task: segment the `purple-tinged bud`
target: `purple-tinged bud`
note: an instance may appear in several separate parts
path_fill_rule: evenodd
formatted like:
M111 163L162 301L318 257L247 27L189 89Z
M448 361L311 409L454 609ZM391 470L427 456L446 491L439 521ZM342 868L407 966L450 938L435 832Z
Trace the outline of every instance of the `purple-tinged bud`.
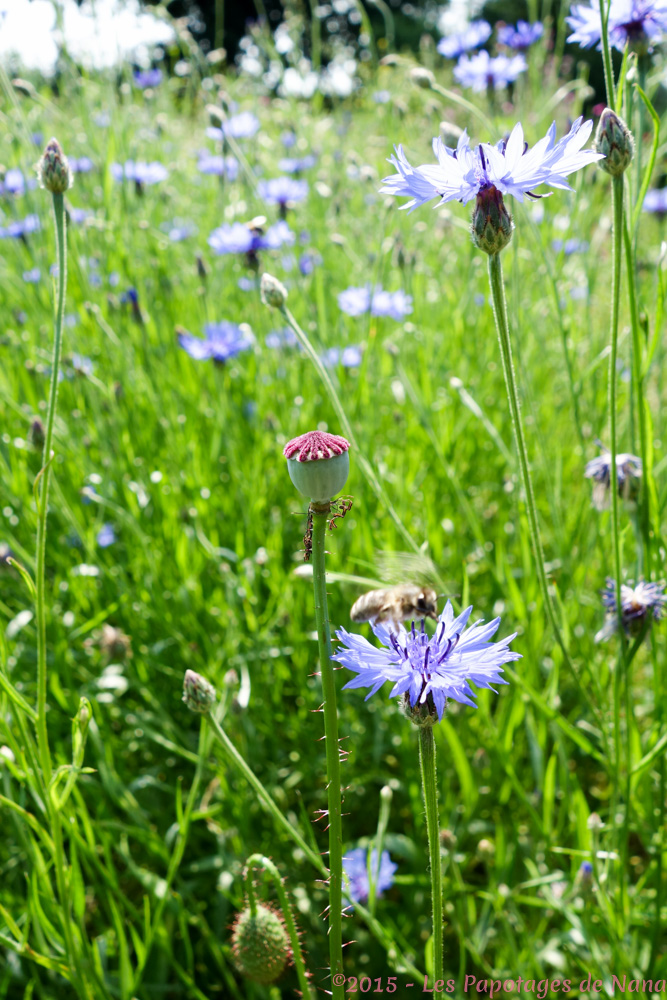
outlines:
M64 154L60 145L56 139L52 138L47 144L37 168L40 185L53 194L62 194L66 192L74 181L67 158Z
M45 429L42 421L37 417L32 423L28 432L28 443L37 451L41 453L43 451L45 439Z
M513 227L512 219L504 204L502 193L492 185L479 191L476 200L476 206L473 212L471 230L473 242L479 249L490 255L496 255L507 246L511 239Z
M184 679L183 700L189 709L195 712L202 713L207 713L216 701L216 693L215 689L207 680L197 673L191 670L187 670Z
M273 308L281 308L285 305L288 293L284 285L278 279L267 273L261 275L260 288L261 301L266 305Z
M254 916L249 906L237 915L234 922L232 936L232 945L235 962L240 973L247 978L262 985L268 985L276 981L287 965L291 957L292 951L282 915L265 905L258 902Z
M329 501L341 491L347 479L349 471L349 442L343 437L320 431L311 431L292 440L285 446L283 453L287 460L288 470L291 480L298 491L316 503L325 503Z
M605 159L598 161L598 166L613 177L618 177L622 175L630 164L634 154L634 142L633 137L625 122L610 109L606 108L602 113L596 134L594 146L596 152L603 154Z

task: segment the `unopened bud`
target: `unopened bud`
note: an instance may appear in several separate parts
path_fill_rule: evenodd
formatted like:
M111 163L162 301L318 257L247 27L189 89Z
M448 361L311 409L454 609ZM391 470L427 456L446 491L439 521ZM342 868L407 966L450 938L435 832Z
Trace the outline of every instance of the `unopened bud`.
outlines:
M477 195L476 206L473 212L471 231L473 242L480 249L490 255L496 255L507 246L511 239L513 227L512 219L504 203L502 193L492 185L481 190Z
M273 308L282 308L285 304L287 297L287 291L284 285L278 279L267 273L261 275L260 288L261 301L266 305Z
M28 442L34 449L40 452L43 451L45 439L45 429L42 421L37 417L32 423L28 432Z
M232 936L232 947L236 965L242 975L251 980L264 985L272 984L283 972L292 954L289 940L282 916L267 906L258 902L254 915L249 907L238 914L234 922Z
M205 713L209 711L215 702L216 697L216 693L215 689L207 680L197 673L191 670L187 670L184 679L184 686L182 699L190 710L200 713Z
M632 135L625 122L610 109L606 108L603 112L599 122L594 144L595 151L602 154L606 158L598 162L599 167L613 177L619 177L624 173L633 158L634 150L634 141Z
M423 89L430 89L435 82L434 74L429 70L423 67L415 67L410 70L409 77L413 84Z
M349 442L341 436L319 431L311 431L292 440L285 446L283 453L287 461L289 475L297 490L303 495L318 503L326 503L338 494L345 484L349 471Z
M40 185L53 194L62 194L68 190L73 180L68 161L57 139L53 138L48 142L37 168Z

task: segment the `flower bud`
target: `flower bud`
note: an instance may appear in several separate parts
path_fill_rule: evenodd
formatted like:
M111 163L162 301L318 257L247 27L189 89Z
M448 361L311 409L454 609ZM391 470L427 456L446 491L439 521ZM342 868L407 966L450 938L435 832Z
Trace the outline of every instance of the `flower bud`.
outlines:
M283 453L287 460L288 470L291 480L298 491L316 503L325 503L329 501L341 491L347 479L349 471L349 442L343 437L320 431L311 431L292 440L285 446Z
M599 161L598 166L613 177L619 177L624 173L633 158L634 150L634 141L631 133L624 121L607 107L603 112L599 122L594 144L596 152L603 154L605 159Z
M184 686L182 699L190 710L200 713L205 713L209 711L215 702L216 698L216 693L215 689L207 680L197 673L191 670L187 670L184 679Z
M52 138L47 144L43 154L38 164L37 170L40 183L42 187L54 194L62 194L68 190L73 180L68 161L56 139Z
M413 84L423 89L430 89L435 82L434 74L429 70L423 67L417 66L410 70L409 77Z
M511 239L513 226L512 219L504 204L502 193L492 185L479 191L476 200L476 206L473 212L471 231L473 242L481 250L490 255L496 255L507 246Z
M261 301L266 305L273 308L282 308L285 304L287 297L287 291L284 285L278 279L267 273L261 275L260 288Z
M292 954L287 932L281 915L265 905L258 902L254 916L249 906L236 916L233 927L232 946L236 965L242 975L251 980L264 985L272 984L283 972Z

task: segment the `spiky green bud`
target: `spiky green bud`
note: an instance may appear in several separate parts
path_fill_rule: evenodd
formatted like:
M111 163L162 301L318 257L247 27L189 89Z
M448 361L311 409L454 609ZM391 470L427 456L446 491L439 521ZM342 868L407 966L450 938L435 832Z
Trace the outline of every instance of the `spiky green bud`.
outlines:
M473 212L471 230L473 242L482 251L490 255L496 255L507 246L511 239L513 227L512 219L504 204L502 193L495 186L490 186L479 191L476 200L476 206Z
M630 164L634 154L634 142L633 137L625 122L610 109L606 108L603 112L599 122L594 144L596 152L603 154L605 159L599 161L598 166L613 177L618 177L622 175Z
M73 178L67 158L57 140L53 137L47 144L37 168L40 185L53 194L62 194L67 191L73 182Z
M205 713L209 711L215 702L216 698L216 693L215 689L207 680L197 673L191 670L187 670L184 679L184 686L182 699L190 710L200 713Z
M282 916L266 905L258 903L254 915L249 907L238 914L234 922L232 937L232 945L236 964L241 974L247 978L263 985L268 985L276 981L285 968L292 954L288 936Z
M266 305L273 308L282 308L285 304L287 297L287 291L284 285L278 279L267 273L261 275L260 286L260 293L262 302Z

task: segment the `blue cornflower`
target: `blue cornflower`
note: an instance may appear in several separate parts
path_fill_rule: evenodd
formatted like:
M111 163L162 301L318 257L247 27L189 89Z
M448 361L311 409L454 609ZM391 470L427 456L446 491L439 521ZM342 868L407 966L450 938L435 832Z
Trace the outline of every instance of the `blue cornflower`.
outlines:
M662 216L667 215L667 187L660 189L652 189L648 190L643 203L643 210L649 212Z
M469 87L478 93L491 88L499 90L514 82L526 68L526 63L524 58L521 54L510 57L501 54L492 58L485 49L472 56L462 55L454 70L454 77L463 87Z
M439 137L433 140L433 151L439 162L412 168L401 146L395 147L395 155L389 160L398 172L384 179L381 193L411 198L400 208L413 209L439 196L441 203L457 200L465 204L483 192L509 194L522 201L525 194L532 195L535 187L544 184L567 190L572 190L565 179L567 175L602 158L602 154L580 149L588 139L592 129L592 120L585 123L580 116L563 139L556 142L556 127L554 121L545 136L532 149L524 147L523 129L520 123L516 124L507 140L501 140L495 147L483 142L472 149L466 131L460 137L456 150L448 148Z
M408 295L402 290L398 290L392 293L384 290L379 286L377 286L373 295L370 311L372 316L388 316L397 321L400 321L413 312L412 301L412 296Z
M178 338L180 346L193 358L197 360L213 360L219 363L223 363L239 353L252 347L254 339L249 329L241 327L229 321L222 321L204 324L204 339L196 337L188 333L179 333Z
M589 247L589 243L575 238L571 238L564 241L560 239L556 239L552 240L552 247L555 253L563 252L567 256L579 252L584 253L588 251Z
M343 868L348 881L345 893L346 897L354 902L363 903L368 899L370 894L368 864L368 848L358 847L346 852L343 858ZM397 863L392 862L388 851L383 850L378 867L377 851L374 847L371 853L371 872L373 877L376 898L380 896L393 885L394 875L398 867Z
M316 163L317 159L312 153L301 158L295 157L290 157L284 158L278 161L278 168L288 174L294 173L295 174L300 173L313 167Z
M72 374L90 376L94 373L94 363L91 358L77 353L73 353L70 358L70 362L72 370Z
M211 175L224 176L232 183L238 177L238 162L235 157L231 156L224 157L221 155L217 155L205 153L200 156L197 165L200 172Z
M163 78L163 74L161 68L153 68L146 70L138 70L134 72L134 82L136 86L142 89L153 88L157 87L161 82Z
M168 176L168 170L162 163L155 161L151 162L127 160L124 166L116 163L111 165L111 173L115 180L120 181L124 178L134 182L139 186L155 184L165 180Z
M322 258L319 253L310 251L304 253L299 257L298 264L299 269L302 275L306 276L312 273L316 267L322 265Z
M96 541L99 547L104 548L111 546L116 540L116 536L112 524L104 523L98 533Z
M387 104L391 99L391 95L390 91L386 90L375 91L372 95L372 100L377 104Z
M283 176L259 181L257 189L259 197L264 199L269 204L278 204L283 210L288 203L297 203L305 199L308 193L308 181L301 179L297 179L287 176Z
M492 29L489 23L483 20L479 20L470 23L463 31L443 38L438 42L437 51L446 58L457 59L463 54L476 48L485 42L490 37Z
M515 633L497 642L490 642L500 623L499 617L485 625L480 621L465 629L473 607L468 607L455 619L451 602L447 601L432 638L425 633L423 620L421 631L416 631L414 623L408 632L401 624L396 632L382 624L371 624L373 631L384 647L379 649L361 636L349 633L342 628L335 633L343 646L332 657L357 674L344 688L371 687L368 697L377 692L388 680L394 683L389 696L404 695L404 704L414 710L417 706L429 716L441 719L445 711L447 698L475 707L474 694L469 682L492 690L491 683L508 683L501 677L503 664L521 658L521 654L507 648Z
M642 53L649 51L651 44L660 40L667 28L667 0L611 0L608 25L610 43L619 51L623 51L628 43L633 50ZM566 41L578 44L585 49L596 45L601 49L601 18L599 6L594 2L593 6L574 4L566 21L573 32Z
M220 140L226 137L230 137L235 139L242 138L249 138L254 136L260 128L260 123L256 116L251 112L246 111L233 116L226 121L222 123L220 127L211 126L206 129L206 135L210 138Z
M24 194L26 187L26 182L23 174L21 170L17 168L11 168L6 171L0 190L5 194Z
M284 147L287 149L293 148L297 141L297 137L295 133L290 130L286 130L281 133L280 139Z
M350 287L338 294L338 305L341 310L351 316L360 316L367 312L370 308L370 286L365 286L361 287Z
M24 219L13 222L4 228L0 228L0 238L24 238L31 233L37 231L41 228L39 217L35 214L31 214Z
M541 22L529 23L523 20L518 20L516 27L513 25L503 25L498 30L498 42L516 51L524 51L541 38L544 32L544 28Z
M39 283L41 276L41 272L39 268L33 268L33 269L24 271L22 276L25 283Z
M208 243L216 254L239 253L255 254L259 249L277 249L283 245L292 245L295 240L294 234L286 223L282 220L269 227L264 233L260 228L252 227L241 223L225 224L219 227L211 233L208 239Z
M94 168L93 160L86 156L76 158L68 158L70 168L73 173L90 173Z
M333 368L339 364L343 367L350 368L359 366L362 361L362 354L361 347L356 345L352 345L342 349L335 347L327 349L321 356L322 363L328 368Z
M620 590L621 604L621 625L623 630L632 636L640 633L646 621L650 622L651 618L659 620L662 616L667 597L663 592L665 588L665 581L647 582L641 580L634 586L621 584ZM615 581L608 577L605 589L601 591L602 601L607 613L607 618L602 628L595 636L595 643L609 639L619 628Z
M280 330L274 330L269 332L265 338L265 346L272 349L277 349L285 347L292 347L299 346L299 342L297 336L290 327L285 327Z
M130 304L134 307L138 306L139 302L139 297L136 288L130 287L120 295L120 302L123 304Z
M611 453L605 448L604 453L589 461L585 468L584 477L594 479L593 498L593 504L599 511L609 507L612 472ZM642 473L642 462L640 458L628 453L616 454L616 475L618 495L625 500L632 500L636 498ZM597 442L600 448L604 447L601 443Z
M196 233L196 227L191 223L178 220L174 220L173 224L166 223L161 227L166 233L170 241L175 242L180 242Z
M68 210L68 215L71 223L76 224L82 224L86 219L91 218L93 214L90 210L79 208L70 207Z

